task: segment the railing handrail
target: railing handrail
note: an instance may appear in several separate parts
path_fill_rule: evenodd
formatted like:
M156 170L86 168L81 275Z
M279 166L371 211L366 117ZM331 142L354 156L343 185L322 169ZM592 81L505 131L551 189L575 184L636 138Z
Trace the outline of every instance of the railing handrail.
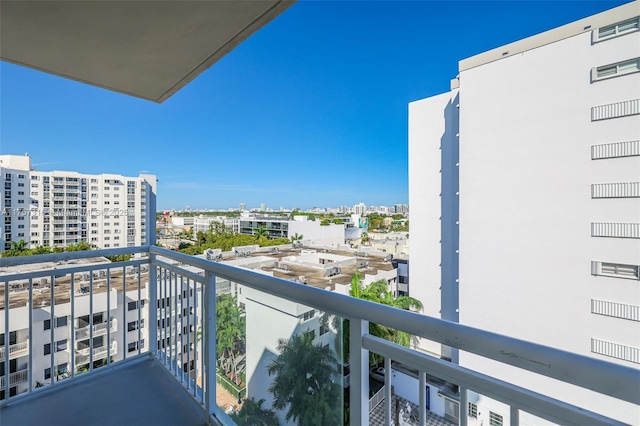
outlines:
M28 350L29 339L25 340L27 341L20 342L13 344L9 345L9 353L10 355L18 351L24 350ZM0 345L0 359L5 353L5 347L4 345Z
M640 395L637 391L637 385L640 381L640 370L625 366L514 338L456 323L359 299L333 292L296 283L283 279L153 246L133 247L52 254L0 259L0 267L124 254L147 253L203 269L213 275L271 295L305 305L346 318L369 321L407 332L439 343L556 379L639 405ZM194 274L177 265L171 269L183 271L190 275ZM130 262L121 262L113 265L127 266ZM7 282L7 275L2 275L0 281ZM163 261L149 260L160 265ZM70 273L61 268L60 273Z
M278 297L310 306L346 318L361 319L380 324L475 354L549 377L636 404L640 404L640 394L637 390L637 385L640 381L640 370L487 331L437 318L384 305L266 275L256 272L157 247L152 245L148 251L153 254L204 269L214 275Z

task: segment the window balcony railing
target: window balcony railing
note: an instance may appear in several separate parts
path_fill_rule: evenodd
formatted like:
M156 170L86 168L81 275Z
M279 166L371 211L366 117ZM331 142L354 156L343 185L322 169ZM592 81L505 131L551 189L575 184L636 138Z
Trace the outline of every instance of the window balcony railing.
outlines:
M101 336L106 335L109 327L111 332L117 331L117 319L113 317L110 321L102 323L96 324L92 327L87 324L86 326L76 329L76 340L82 340L87 339L91 337L97 337ZM110 327L107 326L110 324Z
M19 371L9 374L9 386L12 387L22 383L27 382L29 374L28 369L23 370ZM5 388L5 376L0 376L0 389Z
M216 380L231 396L274 400L270 388L282 374L294 372L292 377L305 382L303 390L323 381L324 385L314 395L328 391L335 410L323 424L342 424L343 361L348 363L350 425L369 425L369 353L384 357L384 371L390 372L397 363L415 372L414 388L419 396L414 415L419 424L425 424L428 414L425 393L428 378L436 377L448 385L442 388L446 416L466 426L469 394L481 394L508 406L508 422L515 426L526 413L558 424L623 424L619 419L607 418L593 411L595 407L579 407L561 399L556 399L412 349L400 346L369 334L370 321L501 363L507 368L514 367L556 380L571 391L595 392L616 403L640 405L640 370L378 304L248 270L151 246L0 259L0 267L16 268L0 274L0 331L6 336L15 331L29 334L29 340L20 344L28 357L28 379L15 387L11 380L2 382L5 399L0 400L0 407L42 390L35 386L43 370L61 365L60 353L52 351L42 366L31 354L44 343L53 345L66 337L70 348L75 348L88 329L76 329L76 319L104 312L124 324L144 319L145 325L129 332L128 327L115 328L97 324L88 347L68 358L68 378L62 384L55 380L45 386L63 389L82 372L82 376L114 364L149 356L163 366L202 407L204 415L226 424L232 424L219 397ZM394 424L392 374L384 374L383 393L375 393L372 404L383 408L385 425ZM124 254L135 255L129 262L91 263L77 260ZM69 325L41 333L42 321L70 315ZM17 351L6 344L0 346L0 362L4 362L4 377L9 377L9 361ZM55 262L55 268L29 271L28 264ZM8 291L16 283L29 290L19 292ZM321 356L308 367L300 360ZM92 347L103 341L110 342L110 357L106 346ZM275 413L283 419L290 404ZM162 314L168 327L157 327ZM297 350L306 355L286 358ZM159 311L159 300L170 303ZM179 324L190 332L182 333L175 325ZM348 346L343 344L344 334L349 334ZM46 277L48 286L37 285Z
M28 355L29 351L29 344L28 340L26 341L17 343L9 346L9 355L8 359L10 360L18 358L24 356ZM4 361L6 351L5 346L0 346L0 362Z
M76 364L81 364L98 361L107 358L107 353L109 348L109 353L112 357L117 354L117 343L113 341L108 349L106 346L90 349L91 348L86 348L80 349L75 351L76 357Z

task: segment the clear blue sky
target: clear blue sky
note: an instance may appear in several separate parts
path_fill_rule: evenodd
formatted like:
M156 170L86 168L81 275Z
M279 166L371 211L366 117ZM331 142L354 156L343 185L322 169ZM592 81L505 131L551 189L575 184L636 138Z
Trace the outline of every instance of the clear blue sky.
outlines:
M420 1L341 2L299 1L166 102L159 105L1 62L0 127L0 154L30 154L38 170L75 170L87 173L116 173L136 176L143 171L158 175L158 209L181 208L229 208L245 202L250 209L264 203L269 207L335 207L363 202L369 205L389 205L408 202L407 149L407 103L449 90L449 80L456 76L459 60L616 6L628 1L444 2Z

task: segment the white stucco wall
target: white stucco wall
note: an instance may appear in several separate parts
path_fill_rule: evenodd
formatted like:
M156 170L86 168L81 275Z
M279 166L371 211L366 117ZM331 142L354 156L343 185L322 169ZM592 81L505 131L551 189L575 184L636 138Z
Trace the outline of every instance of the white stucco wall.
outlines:
M335 244L343 244L345 240L345 225L331 224L327 226L320 226L320 221L304 221L294 220L288 222L288 235L293 237L296 233L304 236L303 241L308 242L314 245L324 245L329 246Z
M440 290L443 281L441 267L443 259L441 245L443 235L441 220L441 195L443 191L455 192L452 187L443 187L442 172L442 145L455 145L456 135L447 126L453 121L457 122L456 90L418 101L409 104L409 202L412 210L411 233L413 237L410 244L412 262L409 295L420 300L424 306L424 315L441 318L442 295ZM442 349L439 343L420 339L420 348L436 355L442 355Z
M591 69L637 56L640 37L638 32L591 45L591 32L582 34L461 72L460 81L460 323L637 368L637 364L591 353L591 337L640 348L640 323L592 314L590 304L593 298L640 306L640 294L637 281L591 276L590 261L600 260L637 265L640 260L640 245L637 239L595 238L590 235L590 222L640 222L640 199L590 199L590 185L596 183L640 181L640 161L638 157L591 161L590 146L596 144L639 139L640 121L636 115L591 123L591 107L640 97L640 73L591 83ZM638 407L548 380L466 354L460 354L460 364L631 423L640 421ZM412 263L412 286L416 279Z

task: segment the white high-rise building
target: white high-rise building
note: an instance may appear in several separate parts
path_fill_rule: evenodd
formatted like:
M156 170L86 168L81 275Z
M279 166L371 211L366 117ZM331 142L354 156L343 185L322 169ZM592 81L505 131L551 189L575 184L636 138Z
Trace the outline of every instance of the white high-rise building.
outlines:
M353 206L353 213L361 216L365 215L368 210L366 204L362 203L360 203Z
M451 91L409 104L409 203L413 210L410 295L424 301L425 314L634 368L640 368L640 90L640 6L636 1L461 61L458 77L451 82ZM422 349L509 382L579 405L631 424L640 424L640 407L493 362L423 340ZM509 409L478 395L470 399L470 424L490 423L499 417L508 423Z
M38 246L61 247L82 242L87 242L100 248L128 247L155 244L156 179L154 175L142 174L136 178L113 174L86 174L70 171L37 171L32 169L30 156L2 155L0 159L0 180L5 190L0 202L4 225L0 232L0 251L10 249L12 241L17 242L23 240L30 249Z

